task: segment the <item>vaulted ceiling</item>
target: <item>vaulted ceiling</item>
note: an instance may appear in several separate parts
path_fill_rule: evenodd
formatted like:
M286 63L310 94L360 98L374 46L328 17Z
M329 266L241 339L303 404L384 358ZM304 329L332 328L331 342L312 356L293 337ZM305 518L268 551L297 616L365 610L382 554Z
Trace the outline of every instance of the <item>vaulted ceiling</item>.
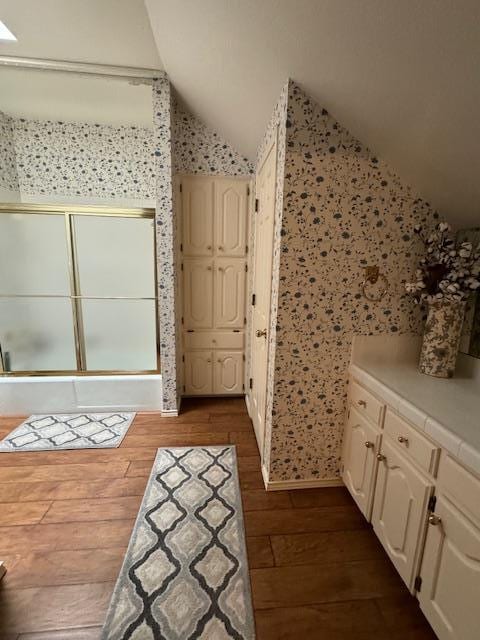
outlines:
M350 131L391 164L394 169L457 226L480 225L480 3L476 0L442 1L432 0L145 0L153 31L164 66L173 83L189 107L207 123L218 130L243 153L252 158L282 86L289 76L296 81Z
M346 127L385 160L425 198L458 227L480 225L480 115L480 2L474 0L168 0L31 0L0 0L0 17L18 38L18 43L0 43L0 54L166 69L179 94L193 112L233 144L241 152L252 159L282 86L289 76L296 81Z

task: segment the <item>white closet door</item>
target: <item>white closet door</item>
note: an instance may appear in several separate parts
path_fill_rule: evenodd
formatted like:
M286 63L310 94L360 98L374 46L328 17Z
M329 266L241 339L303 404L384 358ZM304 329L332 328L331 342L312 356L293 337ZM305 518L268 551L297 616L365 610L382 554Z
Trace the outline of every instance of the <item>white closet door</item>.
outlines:
M212 261L201 259L184 260L184 329L211 329L213 326L213 268Z
M189 352L185 354L185 393L195 395L205 395L213 393L213 371L212 352L208 351L200 351L196 352Z
M214 353L214 393L219 394L241 394L243 391L243 352L230 351L219 351Z
M372 522L374 530L400 575L411 590L416 573L428 506L428 501L434 486L399 453L394 445L384 438L382 443L381 452L384 458L379 464L372 516Z
M213 197L214 181L210 179L190 177L182 179L182 201L183 223L182 228L183 234L182 239L184 256L211 256L213 252Z
M220 329L239 329L244 327L245 317L245 290L246 282L245 261L240 259L217 259L215 262L215 286L214 290L215 308L215 316L214 320L215 328Z
M215 251L218 256L230 256L243 257L246 252L247 204L248 200L247 194L248 186L244 181L222 179L215 181Z

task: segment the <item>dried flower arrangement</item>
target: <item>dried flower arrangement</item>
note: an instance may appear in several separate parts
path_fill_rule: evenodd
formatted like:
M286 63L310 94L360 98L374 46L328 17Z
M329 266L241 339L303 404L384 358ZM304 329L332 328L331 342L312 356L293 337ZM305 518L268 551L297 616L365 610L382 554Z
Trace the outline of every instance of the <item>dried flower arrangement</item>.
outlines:
M450 225L445 222L440 222L428 236L424 235L422 227L418 225L414 229L424 243L426 250L426 256L420 260L420 265L416 272L416 281L404 284L407 292L414 294L417 302L426 302L430 304L441 301L459 302L467 299L471 293L480 287L480 243L475 249L470 242L462 242L457 246Z

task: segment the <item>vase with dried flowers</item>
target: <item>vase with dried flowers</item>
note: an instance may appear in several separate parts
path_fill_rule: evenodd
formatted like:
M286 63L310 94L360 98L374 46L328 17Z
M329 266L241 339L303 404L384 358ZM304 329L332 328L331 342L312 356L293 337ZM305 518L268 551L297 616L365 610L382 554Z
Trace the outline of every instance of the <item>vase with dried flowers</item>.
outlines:
M467 299L480 285L480 245L474 248L470 242L463 242L457 245L450 226L445 222L440 222L428 236L420 225L413 228L425 245L426 253L420 262L415 281L405 285L407 291L413 293L417 302L429 304L419 363L419 368L422 373L443 378L453 377L458 352Z

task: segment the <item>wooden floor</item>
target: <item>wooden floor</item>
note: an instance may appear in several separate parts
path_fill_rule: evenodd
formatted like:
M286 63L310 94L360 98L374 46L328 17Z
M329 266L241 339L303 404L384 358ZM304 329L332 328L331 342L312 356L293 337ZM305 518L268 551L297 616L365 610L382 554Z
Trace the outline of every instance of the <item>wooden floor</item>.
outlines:
M0 586L0 639L6 640L97 640L115 581L123 558L157 447L235 443L237 447L258 640L322 639L329 640L430 640L435 637L378 543L344 488L274 492L264 492L255 438L242 399L186 401L180 418L164 418L151 414L139 414L119 449L0 454L0 559L6 560L8 572ZM20 418L0 420L0 438L4 436L20 422Z

